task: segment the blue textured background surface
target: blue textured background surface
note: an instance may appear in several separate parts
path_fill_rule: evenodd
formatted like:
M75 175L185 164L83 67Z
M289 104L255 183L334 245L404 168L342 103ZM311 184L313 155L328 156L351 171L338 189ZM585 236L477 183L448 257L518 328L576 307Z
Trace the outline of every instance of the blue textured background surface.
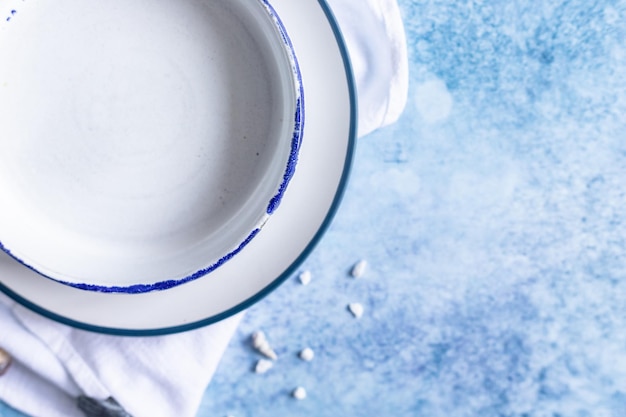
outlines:
M503 417L622 417L626 415L626 1L505 1L399 0L406 25L411 65L411 85L406 112L397 124L359 140L354 169L344 203L328 234L303 267L314 274L311 284L303 287L295 277L248 312L204 398L198 417L330 416ZM250 348L250 333L262 328L281 358L269 372L260 376L251 371L259 356ZM349 276L350 267L362 257L370 263L366 274L358 281ZM364 304L365 315L357 321L345 308L350 301ZM310 364L297 359L297 352L308 345L317 353ZM309 398L297 402L289 394L299 384L307 389ZM19 415L0 405L0 415Z
M398 124L359 140L354 170L344 203L329 233L303 267L314 274L310 286L301 286L295 277L249 312L205 396L200 415L246 417L280 416L569 417L622 417L626 415L626 1L503 1L399 0L409 40L411 83L407 109ZM251 332L262 328L281 356L272 370L262 376L250 372L258 357L248 345ZM349 268L362 257L370 262L366 275L357 281L349 276ZM345 308L354 300L365 305L365 316L356 321ZM297 352L308 345L318 354L310 364L297 359ZM301 402L288 395L298 384L306 388L310 397Z

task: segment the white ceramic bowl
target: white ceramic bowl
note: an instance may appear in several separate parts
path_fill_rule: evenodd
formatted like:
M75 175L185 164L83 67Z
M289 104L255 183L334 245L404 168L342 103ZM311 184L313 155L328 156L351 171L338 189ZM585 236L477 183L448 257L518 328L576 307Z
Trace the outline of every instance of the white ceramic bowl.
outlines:
M21 2L20 7L1 28L0 43L3 59L0 72L0 247L25 265L50 278L86 290L135 293L169 288L207 274L238 254L262 228L277 207L295 170L304 119L302 84L291 43L274 9L264 0L115 0L109 1L59 0L52 2Z

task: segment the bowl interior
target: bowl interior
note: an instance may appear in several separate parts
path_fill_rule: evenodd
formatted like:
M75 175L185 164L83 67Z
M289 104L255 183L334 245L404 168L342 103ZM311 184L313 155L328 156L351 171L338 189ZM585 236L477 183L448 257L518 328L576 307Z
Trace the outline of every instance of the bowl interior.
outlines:
M65 282L109 286L145 284L188 277L227 257L254 235L268 218L268 204L281 186L290 158L298 93L290 55L273 18L261 1L239 0L114 0L110 1L60 0L53 2L23 2L23 9L8 23L0 42L0 49L7 58L0 67L0 221L0 241L5 250L42 274Z

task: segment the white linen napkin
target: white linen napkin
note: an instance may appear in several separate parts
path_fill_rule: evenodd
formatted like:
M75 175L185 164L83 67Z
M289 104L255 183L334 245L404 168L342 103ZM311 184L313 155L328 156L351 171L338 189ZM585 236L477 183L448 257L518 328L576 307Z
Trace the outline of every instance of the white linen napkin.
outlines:
M396 0L327 0L337 20L348 48L357 87L359 112L358 125L358 135L362 137L380 128L393 123L399 118L406 104L408 91L408 63L406 39L400 11Z
M0 398L15 408L35 417L84 417L75 400L82 395L99 400L113 398L133 417L190 417L196 414L203 394L241 318L243 313L207 327L179 334L155 337L123 337L98 334L72 328L52 321L28 310L0 294L0 347L10 354L13 362L4 375L0 376ZM327 0L335 15L346 41L354 69L358 93L359 115L359 136L363 136L398 119L406 103L408 87L408 68L405 33L396 0Z

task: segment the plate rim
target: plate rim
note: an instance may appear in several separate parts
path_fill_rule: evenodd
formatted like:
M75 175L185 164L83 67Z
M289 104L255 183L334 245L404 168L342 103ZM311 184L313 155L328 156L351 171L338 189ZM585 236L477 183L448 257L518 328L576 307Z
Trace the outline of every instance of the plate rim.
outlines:
M159 336L184 332L200 328L226 319L251 307L270 294L288 279L313 252L330 226L340 206L344 196L352 169L355 151L358 127L358 105L356 87L352 64L344 37L333 12L326 0L316 0L324 14L336 41L343 64L350 105L349 113L350 117L346 154L340 179L332 202L319 228L302 251L284 271L258 292L232 307L220 313L195 321L178 325L146 329L132 329L111 327L96 325L65 317L40 306L18 294L0 282L0 291L18 303L31 310L57 322L79 329L104 334L122 336Z

